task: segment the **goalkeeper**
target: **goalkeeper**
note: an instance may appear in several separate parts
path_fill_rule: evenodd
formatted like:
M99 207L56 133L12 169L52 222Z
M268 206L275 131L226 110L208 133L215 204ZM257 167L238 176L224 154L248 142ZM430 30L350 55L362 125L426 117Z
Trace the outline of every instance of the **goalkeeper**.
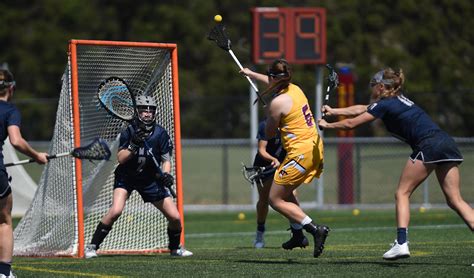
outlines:
M9 103L15 89L15 82L12 74L7 68L0 68L0 138L1 142L0 149L0 277L15 277L11 271L11 265L13 250L13 233L11 212L12 208L12 191L10 185L11 180L8 176L3 160L3 142L9 137L10 142L15 149L31 157L41 164L47 163L47 153L38 152L31 147L23 138L20 129L21 116L19 111L14 105Z
M112 228L113 224L120 216L131 193L135 190L140 194L144 202L149 202L162 212L169 222L167 232L169 239L169 247L171 256L184 257L193 255L193 253L181 247L180 242L182 228L180 215L176 206L171 197L169 189L174 184L174 179L170 173L171 167L170 158L172 147L168 133L164 128L156 124L156 104L153 98L149 96L136 96L137 119L121 133L119 149L117 155L118 165L115 171L115 178L112 204L107 213L98 225L90 243L85 249L85 258L98 257L96 252ZM161 167L163 174L158 173L152 157L148 150L151 150L156 158L161 158Z

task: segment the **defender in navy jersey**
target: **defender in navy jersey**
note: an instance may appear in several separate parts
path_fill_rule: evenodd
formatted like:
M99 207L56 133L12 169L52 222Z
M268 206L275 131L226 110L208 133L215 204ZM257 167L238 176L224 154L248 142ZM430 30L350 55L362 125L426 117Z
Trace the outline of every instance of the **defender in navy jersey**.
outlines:
M259 124L257 136L258 144L258 150L253 163L254 166L265 167L270 169L264 171L260 181L262 186L257 186L259 197L256 205L257 217L257 228L256 237L254 243L254 248L263 248L265 244L264 240L265 224L268 213L269 199L269 194L274 175L276 170L284 159L286 155L286 152L283 148L281 142L280 135L278 134L272 138L267 139L265 135L266 120L262 120Z
M407 234L410 217L409 198L416 188L434 171L446 198L447 204L456 211L472 231L474 231L474 210L463 199L460 193L460 177L458 165L462 162L463 158L454 141L448 134L439 128L423 110L403 95L404 76L402 70L397 71L387 68L375 74L370 83L373 101L369 106L357 105L345 108L332 108L326 105L321 109L328 115L340 116L339 115L354 117L335 122L329 123L323 119L319 119L319 125L324 128L345 129L352 129L364 123L380 118L390 133L410 145L413 151L408 160L402 172L396 193L397 237L391 249L384 254L382 258L390 260L409 257L410 253L408 247Z
M171 256L186 257L194 254L180 246L180 241L182 229L180 215L176 206L172 199L168 188L174 184L174 177L170 174L171 168L170 158L173 147L168 134L166 130L156 123L156 104L153 98L149 96L137 96L136 101L138 118L120 134L119 149L117 155L118 165L115 171L115 179L112 205L97 227L90 244L85 247L85 258L98 257L96 252L112 228L112 226L122 213L127 199L133 191L137 191L141 196L144 202L149 202L162 212L169 222L167 232L169 239L169 246ZM163 175L158 172L153 157L160 158Z
M14 94L15 87L15 83L13 75L7 68L0 68L0 160L0 276L5 277L15 277L11 271L11 265L13 250L13 233L11 213L13 203L10 184L10 178L7 173L4 163L3 148L4 141L8 137L12 146L17 150L25 154L34 159L37 163L44 164L47 162L47 153L39 152L32 148L23 138L20 130L21 120L20 112L14 105L9 102Z

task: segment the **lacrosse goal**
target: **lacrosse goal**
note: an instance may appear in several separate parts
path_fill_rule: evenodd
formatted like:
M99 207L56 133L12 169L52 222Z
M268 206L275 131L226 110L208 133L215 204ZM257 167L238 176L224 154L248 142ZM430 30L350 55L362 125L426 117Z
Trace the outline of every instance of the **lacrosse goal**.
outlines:
M62 78L62 87L59 100L53 137L50 144L49 153L65 152L99 137L107 141L113 154L109 161L92 161L75 159L71 157L52 160L45 166L34 198L30 207L14 231L15 244L14 256L61 256L84 257L84 245L89 242L97 225L111 204L118 140L118 136L127 123L111 117L99 104L96 94L99 83L113 75L126 80L134 94L152 95L157 103L157 122L167 129L174 144L173 155L172 172L176 179L177 204L183 220L180 130L178 83L177 45L172 44L78 40L71 40L69 44L68 63ZM123 213L102 245L98 253L112 253L117 254L163 252L167 251L168 241L167 232L167 220L153 205L144 203L135 191L130 197ZM184 232L181 239L183 244Z

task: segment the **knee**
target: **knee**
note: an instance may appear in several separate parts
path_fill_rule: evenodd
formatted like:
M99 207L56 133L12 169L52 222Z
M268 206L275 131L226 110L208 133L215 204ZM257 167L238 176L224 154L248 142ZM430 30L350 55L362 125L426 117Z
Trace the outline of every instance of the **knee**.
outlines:
M113 209L113 208L109 211L108 215L109 219L113 222L115 222L122 214L122 210L118 209Z
M10 211L6 210L0 210L0 224L10 224L12 223L12 219Z
M404 190L398 189L395 193L394 198L395 196L395 200L401 200L406 199L410 197L411 192Z

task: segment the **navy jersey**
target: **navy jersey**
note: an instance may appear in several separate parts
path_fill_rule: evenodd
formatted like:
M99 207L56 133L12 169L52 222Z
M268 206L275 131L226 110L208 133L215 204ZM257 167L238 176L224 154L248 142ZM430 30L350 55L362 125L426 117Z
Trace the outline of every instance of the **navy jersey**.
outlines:
M265 137L265 131L266 121L260 121L257 136L258 141L263 140L267 141L266 151L272 156L277 158L281 163L286 156L286 152L283 148L280 137L280 134L278 133L272 138L267 140ZM257 152L254 162L254 166L260 166L264 167L269 165L272 163L265 159Z
M21 122L21 116L19 110L13 104L4 101L0 101L0 138L1 142L0 143L0 169L4 168L4 164L3 147L4 142L8 136L8 127L12 125L20 126Z
M151 155L148 153L149 147L157 161L161 164L161 158L162 154L171 153L173 148L168 132L162 127L157 124L153 132L146 140L145 146L140 148L135 156L128 160L126 163L118 165L115 171L115 175L122 178L129 179L134 182L137 181L140 183L147 184L155 179L155 175L157 172L156 166ZM119 149L126 149L128 146L134 132L132 128L129 127L123 131L120 136L120 142Z
M436 131L440 131L441 130L421 108L416 105L410 100L401 94L400 96L382 99L368 106L368 113L372 114L374 117L379 118L383 121L388 131L394 136L408 143L413 148L423 139Z

